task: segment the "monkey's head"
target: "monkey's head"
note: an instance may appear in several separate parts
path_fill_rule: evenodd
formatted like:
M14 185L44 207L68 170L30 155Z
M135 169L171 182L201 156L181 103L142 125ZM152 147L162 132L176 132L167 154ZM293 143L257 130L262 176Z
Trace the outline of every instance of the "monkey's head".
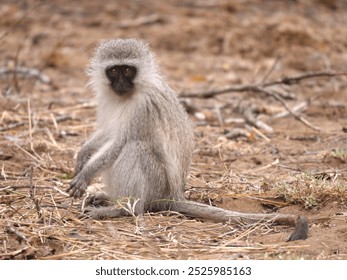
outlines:
M136 88L142 88L157 74L157 68L152 54L149 50L147 44L142 41L135 39L115 39L102 42L97 48L89 66L88 71L90 78L90 83L89 83L96 93L101 89L103 95L106 91L114 95L125 97L132 95L136 90Z

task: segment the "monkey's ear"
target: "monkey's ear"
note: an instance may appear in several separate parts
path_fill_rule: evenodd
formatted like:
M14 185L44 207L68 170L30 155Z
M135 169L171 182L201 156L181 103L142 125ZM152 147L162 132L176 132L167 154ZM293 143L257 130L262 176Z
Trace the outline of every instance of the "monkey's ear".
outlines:
M91 64L88 64L84 70L84 72L87 76L91 77L89 76L92 76L93 72L93 68Z
M95 57L91 59L89 64L88 64L84 70L84 72L88 77L92 77L95 76L95 72L98 70L105 70L103 69L99 69L101 68L100 61L99 63Z

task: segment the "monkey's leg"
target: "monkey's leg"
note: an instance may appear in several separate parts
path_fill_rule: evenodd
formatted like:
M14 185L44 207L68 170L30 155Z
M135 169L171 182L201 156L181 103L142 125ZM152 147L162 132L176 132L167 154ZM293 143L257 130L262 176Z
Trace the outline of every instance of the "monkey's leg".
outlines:
M306 218L300 216L288 214L260 214L246 213L231 211L195 202L191 201L184 201L180 202L173 202L171 205L171 210L193 217L198 218L212 220L218 222L230 222L236 224L252 223L261 222L272 222L276 224L291 226L295 226L295 230L289 237L286 241L292 241L302 239L306 239L308 232L308 224Z
M123 204L124 207L131 208L126 210L127 214L137 215L142 214L151 209L151 201L158 200L167 197L168 187L165 171L163 166L145 143L139 141L135 141L125 145L113 166L103 173L103 177L106 188L105 190L111 199L111 201L123 200L127 197L130 203ZM117 217L125 213L119 210L121 209L110 206L111 207L88 208L89 215L98 219L110 217Z

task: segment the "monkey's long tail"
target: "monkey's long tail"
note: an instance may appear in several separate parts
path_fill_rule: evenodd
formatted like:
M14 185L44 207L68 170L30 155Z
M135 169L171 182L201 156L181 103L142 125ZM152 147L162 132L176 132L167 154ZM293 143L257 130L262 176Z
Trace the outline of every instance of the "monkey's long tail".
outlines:
M286 241L291 241L303 239L303 240L307 238L308 232L308 223L306 218L302 216L293 215L289 214L280 214L276 213L270 214L261 214L236 212L191 201L182 201L178 202L170 202L170 210L175 211L191 217L210 220L217 222L229 222L235 224L247 224L259 222L270 222L277 224L291 226L295 227L294 232L290 235Z

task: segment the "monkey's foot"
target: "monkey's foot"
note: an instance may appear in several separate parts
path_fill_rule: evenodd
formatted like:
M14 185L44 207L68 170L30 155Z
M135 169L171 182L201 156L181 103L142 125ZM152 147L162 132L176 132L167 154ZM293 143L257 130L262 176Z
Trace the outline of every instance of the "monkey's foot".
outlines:
M103 211L104 213L103 208L96 208L92 206L88 206L83 209L83 214L97 220L101 220L101 219L105 218Z
M286 241L304 240L307 239L308 235L308 223L306 218L305 217L299 216L296 221L295 229L293 233L288 237Z
M116 206L100 207L96 208L91 206L84 208L83 213L84 214L94 219L99 220L107 218L111 218L123 216L129 216L129 212L128 214L124 209L119 209L114 207Z
M107 206L111 206L112 204L110 197L105 193L103 192L97 192L89 195L87 197L85 201L85 206L103 207Z

